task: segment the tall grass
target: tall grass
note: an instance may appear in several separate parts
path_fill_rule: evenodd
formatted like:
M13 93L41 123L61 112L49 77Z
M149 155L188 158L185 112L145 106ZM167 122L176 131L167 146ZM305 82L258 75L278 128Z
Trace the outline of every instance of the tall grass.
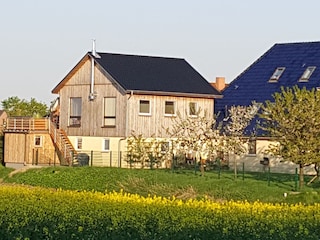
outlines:
M196 199L200 199L205 197L216 201L239 200L252 202L258 200L262 202L277 203L283 202L292 203L300 202L311 204L320 201L320 197L318 184L313 184L302 189L297 192L295 188L296 184L294 175L285 174L247 173L240 175L235 179L233 173L228 171L220 172L207 172L202 177L199 172L187 171L155 170L128 169L93 167L80 167L76 168L62 167L46 167L42 168L30 169L25 172L17 173L11 176L8 175L9 170L0 168L0 176L2 176L3 182L23 184L53 188L57 188L83 191L81 190L104 192L116 191L118 192L122 190L129 193L134 193L144 196L153 195L167 197L174 197L185 200L191 198ZM284 193L287 193L287 197L284 197Z

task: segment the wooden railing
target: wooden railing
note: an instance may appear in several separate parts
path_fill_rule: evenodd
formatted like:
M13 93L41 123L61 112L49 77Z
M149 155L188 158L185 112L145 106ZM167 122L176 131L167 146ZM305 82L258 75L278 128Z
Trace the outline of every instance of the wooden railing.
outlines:
M4 125L4 132L23 132L42 131L48 131L49 129L49 119L47 118L41 118L21 117L8 117Z
M59 156L60 162L61 165L65 165L72 166L75 162L77 157L77 153L70 141L67 135L63 129L58 129L55 123L54 123L50 121L49 133L56 148Z

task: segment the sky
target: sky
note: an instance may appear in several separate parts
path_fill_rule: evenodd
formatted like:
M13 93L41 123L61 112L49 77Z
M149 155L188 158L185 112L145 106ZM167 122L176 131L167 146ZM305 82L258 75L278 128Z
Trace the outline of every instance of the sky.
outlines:
M28 101L32 98L49 105L57 96L50 92L88 51L92 50L92 39L96 39L96 50L101 52L184 58L188 62L209 82L214 82L216 77L225 77L227 82L231 82L272 46L277 43L320 41L320 31L318 25L320 21L320 0L270 0L266 1L248 0L168 0L155 1L149 0L51 0L0 0L0 42L1 46L0 69L0 101L15 96Z

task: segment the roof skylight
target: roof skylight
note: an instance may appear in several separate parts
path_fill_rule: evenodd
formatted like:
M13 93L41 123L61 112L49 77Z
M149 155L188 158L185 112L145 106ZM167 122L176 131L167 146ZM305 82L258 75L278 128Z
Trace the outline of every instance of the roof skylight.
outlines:
M278 81L285 69L285 67L277 67L275 71L269 80L269 82L278 82Z
M304 72L301 77L300 76L299 82L307 82L311 76L314 71L316 67L314 66L310 66L312 67L308 67Z

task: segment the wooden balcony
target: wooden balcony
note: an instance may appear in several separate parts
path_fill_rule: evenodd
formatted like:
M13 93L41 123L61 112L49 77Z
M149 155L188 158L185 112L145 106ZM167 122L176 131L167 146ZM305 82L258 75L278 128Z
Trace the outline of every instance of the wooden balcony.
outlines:
M48 131L49 129L49 118L41 118L21 117L8 117L4 125L4 132L24 132L28 133L29 132L33 132Z

